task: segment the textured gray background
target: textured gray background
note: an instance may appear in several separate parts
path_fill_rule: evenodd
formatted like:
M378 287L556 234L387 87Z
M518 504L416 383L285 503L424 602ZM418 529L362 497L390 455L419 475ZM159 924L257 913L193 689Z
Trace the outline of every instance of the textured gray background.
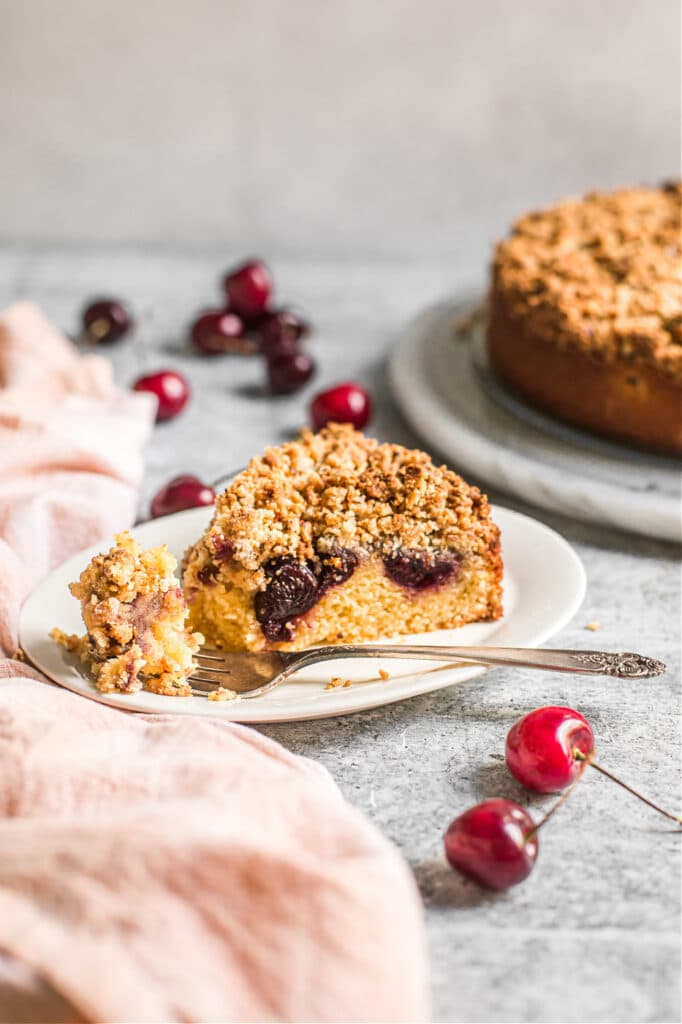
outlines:
M679 165L679 4L673 0L318 0L0 0L0 234L15 239L169 241L261 250L270 254L353 259L358 255L419 258L465 252L475 261L487 257L488 243L524 207L592 187L659 178L674 173Z
M187 351L183 328L195 308L215 300L218 273L246 252L261 252L272 261L281 295L307 308L317 328L318 384L353 377L370 385L378 408L371 430L381 438L417 444L385 393L385 358L402 324L423 306L453 291L482 285L491 240L525 207L589 187L665 177L679 168L679 9L670 0L477 0L348 0L105 2L101 0L0 0L0 307L18 296L32 298L64 329L74 330L82 300L104 289L129 299L142 323L138 335L112 352L120 384L161 365L177 366L192 379L194 400L180 419L157 428L148 450L142 509L158 486L179 471L195 471L211 479L301 426L310 391L279 402L262 397L260 363L239 357L205 361ZM588 571L587 601L556 644L642 650L667 661L671 671L659 680L634 685L501 670L446 691L347 718L267 727L267 734L326 765L346 795L398 845L412 865L425 900L436 1021L669 1022L680 1020L680 839L658 817L597 776L588 779L543 832L541 858L530 880L505 896L484 895L445 868L440 839L450 819L479 798L508 795L540 811L549 801L525 794L507 775L502 759L506 730L518 715L547 702L576 704L593 722L603 763L674 808L679 802L680 700L680 549L532 511L574 543ZM530 511L491 488L493 499ZM594 618L603 624L599 634L583 629Z

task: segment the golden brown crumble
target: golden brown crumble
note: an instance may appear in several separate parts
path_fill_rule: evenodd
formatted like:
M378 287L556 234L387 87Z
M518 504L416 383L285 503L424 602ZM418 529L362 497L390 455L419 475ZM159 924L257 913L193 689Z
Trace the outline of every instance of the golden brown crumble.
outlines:
M523 325L534 336L568 348L579 348L600 361L620 360L657 367L665 375L682 381L682 279L680 261L682 183L675 182L656 188L626 188L607 194L594 192L581 199L569 199L547 209L529 213L515 222L511 236L497 245L494 263L493 302L502 301L506 315Z
M193 655L204 640L200 633L191 633L186 629L187 607L174 571L177 563L164 545L144 552L128 532L116 535L114 546L107 553L95 555L69 590L81 602L81 612L87 632L84 636L68 635L59 629L52 630L51 637L70 651L78 654L91 669L98 689L102 692L136 692L144 685L147 690L167 696L190 696L192 691L186 680L194 668Z
M235 700L238 696L236 691L221 686L216 689L209 692L208 697L209 700L217 702L222 702Z
M379 669L378 673L379 677L382 681L386 681L390 679L390 675L387 671L383 669Z
M288 554L301 561L342 548L388 552L398 547L434 552L455 548L462 553L486 553L497 543L498 529L490 519L487 499L448 468L435 465L426 453L367 438L348 425L331 424L317 435L305 430L300 439L266 451L262 457L254 458L217 499L214 517L208 532L188 555L192 576L206 582L201 576L229 557L232 573L240 567L248 573L258 572L272 558Z

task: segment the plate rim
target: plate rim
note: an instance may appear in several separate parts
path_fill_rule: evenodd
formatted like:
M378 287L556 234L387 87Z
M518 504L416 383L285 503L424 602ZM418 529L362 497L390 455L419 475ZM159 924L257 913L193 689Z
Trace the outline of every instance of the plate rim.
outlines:
M582 476L564 468L560 469L537 461L530 455L516 450L511 453L474 429L469 419L432 387L427 370L429 355L425 350L437 342L437 331L444 321L470 305L451 300L440 300L423 309L403 328L389 357L388 370L389 388L398 407L420 437L466 471L489 484L495 483L504 490L538 507L588 521L674 542L680 542L680 515L673 499L656 493L638 492ZM543 440L558 449L560 442L554 436L542 434ZM487 402L493 404L474 372L477 387ZM622 466L632 468L632 462L623 457ZM532 497L525 492L530 485ZM503 453L506 464L500 464ZM614 454L611 461L619 462Z
M20 612L19 641L33 665L53 682L83 697L114 708L144 714L177 714L257 725L270 722L301 721L354 714L398 702L479 676L489 670L484 666L432 669L399 677L403 684L412 686L408 694L384 689L380 700L376 700L376 693L367 701L348 706L331 699L322 709L312 701L308 711L292 713L296 706L279 708L253 702L218 703L203 701L204 710L190 710L190 705L164 703L179 700L146 693L144 699L155 698L160 703L158 708L130 707L131 696L123 694L101 694L92 687L88 690L54 671L37 656L31 642L26 643L31 619L40 612L34 611L35 604L41 602L41 592L54 582L55 575L59 580L79 572L92 555L104 549L111 541L107 539L82 549L54 568L28 595ZM548 540L563 552L565 570L571 573L571 597L551 624L529 634L524 646L537 647L563 628L573 618L583 601L586 590L586 574L581 560L569 542L556 531L540 521L515 510L496 505L491 508L493 517L511 518L524 528L545 534ZM186 510L164 518L176 522L184 518L206 522L212 513L212 508ZM157 529L160 520L150 520L130 528L132 534L145 544L145 527L152 525ZM264 709L262 714L250 712L245 718L239 712L247 705L257 711L258 705ZM427 685L414 684L421 678ZM440 676L427 678L437 670ZM329 697L337 696L335 690Z

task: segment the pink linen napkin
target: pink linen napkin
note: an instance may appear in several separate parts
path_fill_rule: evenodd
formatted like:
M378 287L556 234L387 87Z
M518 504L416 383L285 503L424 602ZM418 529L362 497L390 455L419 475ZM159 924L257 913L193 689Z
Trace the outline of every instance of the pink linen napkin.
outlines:
M242 726L166 715L143 716L116 711L59 689L13 657L18 609L27 592L50 568L81 548L131 523L142 466L140 452L153 420L153 401L114 389L107 360L81 355L32 306L12 306L0 320L0 649L0 794L0 1021L412 1021L428 1019L424 939L420 903L410 872L395 849L343 798L325 770Z

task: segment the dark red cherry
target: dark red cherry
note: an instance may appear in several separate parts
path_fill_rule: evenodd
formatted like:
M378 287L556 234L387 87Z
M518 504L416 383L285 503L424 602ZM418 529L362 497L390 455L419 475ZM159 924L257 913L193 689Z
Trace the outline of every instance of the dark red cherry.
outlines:
M296 350L288 351L284 350L270 356L267 360L267 373L270 389L273 394L282 395L294 393L303 387L312 377L315 371L315 364L311 357L304 353Z
M370 420L372 412L371 400L367 392L357 384L351 383L345 383L319 393L312 401L310 409L312 422L315 429L320 430L330 422L343 423L349 423L358 429L364 428Z
M456 577L459 573L461 566L461 557L454 553L431 556L425 552L409 550L400 550L383 557L385 572L392 581L406 588L417 590L424 590L430 587L436 587Z
M359 559L356 553L347 548L340 548L328 553L321 557L319 571L317 575L319 592L320 596L333 587L339 585L349 579L359 564Z
M556 792L571 784L582 773L586 757L594 751L595 742L593 732L587 720L575 710L560 706L548 706L537 709L521 718L510 730L507 737L505 754L508 767L512 775L528 789L543 793Z
M229 308L246 318L256 317L268 308L272 290L272 280L268 267L260 260L250 260L240 265L227 273L224 278L223 284Z
M535 824L527 811L516 803L502 799L489 799L471 808L452 822L444 836L445 853L450 864L457 871L481 885L502 891L522 881L530 874L538 854L538 844Z
M266 587L255 595L255 613L266 637L271 640L291 640L291 632L287 625L288 620L309 610L318 601L318 586L316 577L308 565L288 557L282 557L270 561L264 568L267 578Z
M115 299L103 298L89 303L82 312L82 324L85 337L92 342L105 344L117 341L125 336L132 327L132 318L123 303Z
M187 404L190 396L190 387L186 379L178 373L172 370L163 370L140 377L133 386L135 391L151 392L158 398L157 421L162 421L172 419L182 411Z
M152 517L156 518L190 508L211 505L215 502L215 491L195 476L186 474L174 478L158 491L152 500L150 509Z
M273 354L284 349L291 350L295 348L300 339L309 334L310 328L309 323L292 310L283 308L264 315L254 326L254 331L259 335L263 352L267 355Z
M199 350L207 354L218 354L228 352L244 354L248 354L256 351L258 346L255 341L244 336L245 332L243 320L234 312L223 310L210 310L200 315L193 323L191 327L191 337L194 344Z

